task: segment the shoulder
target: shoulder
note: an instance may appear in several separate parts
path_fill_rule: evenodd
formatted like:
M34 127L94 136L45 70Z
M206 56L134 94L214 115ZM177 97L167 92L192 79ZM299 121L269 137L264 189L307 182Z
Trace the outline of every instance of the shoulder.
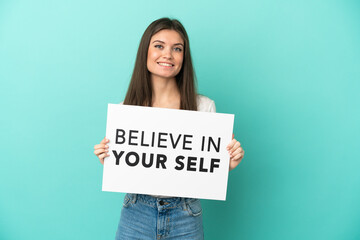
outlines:
M197 101L198 111L207 112L216 112L215 102L209 98L203 95L198 94L197 97Z

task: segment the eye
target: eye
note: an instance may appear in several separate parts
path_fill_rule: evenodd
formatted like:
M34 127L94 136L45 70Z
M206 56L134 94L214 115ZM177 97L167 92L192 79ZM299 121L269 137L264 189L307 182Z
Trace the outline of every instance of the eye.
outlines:
M156 45L153 47L161 49L164 47L161 45Z
M182 51L182 48L176 47L175 46L174 50L180 52Z

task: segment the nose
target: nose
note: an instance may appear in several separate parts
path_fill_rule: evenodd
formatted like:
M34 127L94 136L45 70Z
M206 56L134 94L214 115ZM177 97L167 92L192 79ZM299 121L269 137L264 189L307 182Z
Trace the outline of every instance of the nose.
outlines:
M165 48L163 52L163 57L167 58L168 59L172 59L172 49L170 48Z

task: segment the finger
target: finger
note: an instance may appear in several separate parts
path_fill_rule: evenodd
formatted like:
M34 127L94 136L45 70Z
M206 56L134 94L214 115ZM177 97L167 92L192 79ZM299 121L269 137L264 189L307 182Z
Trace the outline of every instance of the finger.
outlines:
M105 144L109 143L109 140L105 138L100 142L101 143L96 145L95 144L94 149L97 149L103 146L108 146Z
M231 154L232 153L241 146L240 142L236 141L236 142L230 150Z
M230 157L232 158L233 157L241 152L242 148L240 147L241 148L237 148L234 152L230 153Z
M108 151L109 150L105 149L101 148L103 149L98 149L94 151L94 154L98 156L103 153L107 153Z
M98 144L94 146L95 151L96 149L105 148L105 145L103 144Z
M95 151L97 149L105 148L109 148L110 147L106 144L97 144L99 145L95 145L94 147Z
M232 139L234 139L234 132L232 135Z
M233 139L229 144L228 143L227 150L233 149L232 148L237 141L235 140L237 139Z
M233 161L240 161L243 157L243 155L244 154L240 153L238 154L233 157Z
M231 152L231 155L235 155L243 151L243 147L242 149L241 144L239 147L235 148L235 150Z
M242 157L241 153L240 153L236 155L230 159L230 162L239 162L240 161Z

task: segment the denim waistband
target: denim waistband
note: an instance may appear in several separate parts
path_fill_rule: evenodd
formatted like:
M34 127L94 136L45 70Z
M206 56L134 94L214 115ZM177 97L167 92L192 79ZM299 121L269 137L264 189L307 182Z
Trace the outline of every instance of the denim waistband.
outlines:
M172 208L181 207L186 210L186 204L193 202L198 200L199 199L189 198L176 197L164 198L159 198L148 195L140 194L136 194L128 193L127 195L132 203L137 203L135 202L139 201L151 207L158 209L162 208L163 209L168 209Z

